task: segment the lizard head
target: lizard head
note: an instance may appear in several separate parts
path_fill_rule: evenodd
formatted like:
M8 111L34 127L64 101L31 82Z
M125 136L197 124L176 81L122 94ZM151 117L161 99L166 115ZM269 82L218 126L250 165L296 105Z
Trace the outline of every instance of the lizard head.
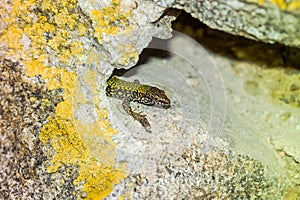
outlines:
M170 108L170 100L166 95L164 91L159 89L155 87L151 87L147 92L145 96L145 100L149 103L148 104L146 103L144 104L151 105L161 107L166 108L164 109Z

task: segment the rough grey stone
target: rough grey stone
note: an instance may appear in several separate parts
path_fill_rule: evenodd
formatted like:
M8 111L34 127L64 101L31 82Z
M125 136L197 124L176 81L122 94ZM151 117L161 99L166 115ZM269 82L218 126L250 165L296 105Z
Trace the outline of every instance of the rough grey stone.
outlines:
M172 7L185 10L193 16L209 26L209 27L227 32L232 34L246 37L251 39L258 40L269 43L281 43L289 46L300 47L300 39L299 35L300 27L300 20L299 13L295 13L288 11L281 10L278 6L267 1L262 5L250 1L232 0L231 1L225 0L212 1L208 0L199 1L181 0L174 1L160 0L153 0L161 6L168 8Z

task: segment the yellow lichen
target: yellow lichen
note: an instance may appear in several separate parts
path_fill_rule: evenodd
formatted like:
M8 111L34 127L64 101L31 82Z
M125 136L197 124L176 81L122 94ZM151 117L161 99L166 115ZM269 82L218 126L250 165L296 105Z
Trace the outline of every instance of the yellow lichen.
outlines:
M286 0L270 0L272 3L277 5L281 10L285 10L299 13L300 9L300 0L284 1ZM251 2L256 2L261 5L262 5L268 1L262 0L251 0Z
M245 91L249 94L253 95L257 95L264 91L265 91L267 95L274 103L287 104L298 107L300 106L300 71L292 68L284 68L282 67L266 69L262 70L260 67L256 67L251 71L247 72L247 79L248 79L245 83ZM265 88L262 92L261 88ZM252 86L255 89L251 89ZM287 117L282 117L285 118Z
M78 29L78 34L83 35L86 31L86 25L78 23L78 14L75 13L76 7L76 0L59 0L51 2L44 0L40 1L32 0L27 1L17 0L12 4L13 7L10 13L10 17L5 19L7 26L7 30L1 30L0 41L6 43L8 48L6 54L9 57L22 58L22 63L25 67L26 76L33 76L40 75L46 82L47 87L51 90L61 88L63 89L63 101L58 104L56 108L55 118L49 117L48 122L42 128L39 138L43 143L51 145L54 151L51 162L47 167L48 173L55 173L61 166L67 164L79 167L79 174L73 184L84 183L83 189L87 194L87 199L100 199L108 195L112 190L114 185L127 175L126 164L120 163L115 163L115 155L114 150L116 145L112 140L112 136L117 133L111 126L107 118L107 109L98 107L101 103L99 98L96 72L88 71L84 78L86 82L92 90L93 94L92 102L87 101L81 91L77 75L74 72L68 71L60 66L45 66L46 60L54 56L48 54L45 49L50 48L61 63L68 65L70 57L80 58L83 51L82 43L71 40L71 34L73 38L75 34L70 32ZM96 119L92 122L84 122L74 119L74 113L79 103L91 103L95 105ZM107 18L110 13L112 17L110 22L115 22L119 16L122 26L126 26L127 13L118 13L119 7L119 1L113 1L111 6L102 10ZM116 33L119 29L116 25L110 29L109 24L104 23L104 28L103 33ZM27 50L21 40L24 35L30 39L30 46ZM97 30L97 34L101 35L101 25ZM36 12L36 6L40 12ZM30 101L36 101L32 97ZM7 12L2 9L1 12ZM44 101L45 104L49 102Z
M120 4L120 0L112 0L109 6L105 7L101 10L91 10L91 17L95 31L94 35L98 38L99 41L102 41L103 37L104 34L108 35L111 34L115 34L121 31L128 31L130 30L129 23L128 23L131 13L130 11L124 12L121 8Z
M279 6L281 10L285 10L292 11L299 13L300 9L300 0L284 1L286 0L272 0L272 2Z
M291 75L288 73L293 70L289 69L283 70L270 71L270 73L266 73L267 75L271 74L274 80L273 84L269 87L274 90L272 90L272 95L273 99L278 100L287 104L288 104L299 107L300 105L300 76L299 74L295 74Z
M21 46L20 40L22 37L23 32L22 29L13 26L9 28L5 34L4 33L2 40L3 38L6 42L7 41L8 46L10 49L14 49L16 50L21 49L22 45Z
M81 36L86 35L87 28L86 27L84 24L78 24L78 35Z
M286 10L287 6L286 2L284 1L286 0L272 0L272 2L280 7L280 9L285 10Z
M78 13L72 12L76 7L76 1L71 0L67 1L60 0L50 3L47 0L37 3L33 0L29 1L24 1L18 0L14 1L13 8L10 14L12 17L5 19L8 26L7 31L0 37L1 41L8 43L9 51L7 52L7 56L16 55L16 51L19 51L18 54L26 58L27 61L32 60L32 57L38 57L47 54L44 48L49 47L57 53L57 58L63 63L68 64L70 55L71 55L70 48L71 31L73 31L77 25L76 21L78 18ZM31 44L29 49L23 49L20 40L24 33L30 40ZM34 13L32 9L38 6L41 11L40 13ZM82 49L81 44L79 41L76 46L80 49ZM46 39L45 34L50 36ZM44 14L47 13L48 17Z
M297 1L293 1L288 4L287 9L287 10L294 11L299 13L300 11L300 1L298 0Z
M118 200L124 200L126 198L124 196L120 196L119 195Z
M122 53L119 61L117 62L122 63L129 63L133 61L134 60L138 59L139 55L139 54L135 48L133 46L129 45L125 46L126 45L120 45L117 47L117 51L120 52L124 52L126 53Z
M45 77L60 74L60 78L64 80L57 83L56 80L49 80L48 83L54 82L47 86L54 89L54 86L63 88L65 93L63 102L59 103L56 109L56 118L49 118L49 122L43 126L40 136L40 140L44 143L49 143L55 151L52 160L52 164L46 168L49 173L57 172L58 168L65 164L71 164L79 166L79 175L73 184L78 184L80 181L84 183L83 191L86 191L88 199L100 199L106 196L112 191L113 185L119 182L122 178L126 177L126 167L121 164L114 163L115 157L114 151L115 145L111 138L116 132L110 125L107 118L107 112L101 109L97 110L98 117L94 123L83 123L79 120L75 120L73 116L73 110L77 103L83 103L82 99L72 98L80 92L80 87L75 85L77 81L76 75L71 73L60 70L52 70L49 76L45 73ZM88 71L85 77L91 88L96 94L96 73ZM95 96L95 105L100 104L100 99ZM43 70L41 75L48 70Z
M81 55L83 51L83 48L81 43L79 42L77 42L73 41L70 45L70 51L72 52L70 52L72 56Z

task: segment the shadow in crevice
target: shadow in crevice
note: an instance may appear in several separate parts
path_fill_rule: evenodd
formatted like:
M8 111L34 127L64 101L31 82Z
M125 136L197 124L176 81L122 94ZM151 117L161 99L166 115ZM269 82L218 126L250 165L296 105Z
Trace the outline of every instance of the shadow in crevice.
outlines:
M134 75L140 66L147 63L151 58L168 59L170 55L170 53L164 50L148 48L145 48L139 56L139 59L136 65L128 69L123 68L121 69L114 69L113 74L114 75L118 76L122 76L126 77ZM160 44L164 45L168 45L167 43L168 41L155 38L153 38L152 42L157 42Z
M234 60L254 63L264 68L268 68L283 67L287 69L285 73L300 73L300 49L286 46L281 44L270 44L252 40L239 36L232 35L224 32L212 29L207 26L184 11L181 12L181 13L173 23L173 29L189 36L195 40L206 49L212 52ZM138 62L135 66L129 69L115 69L112 75L123 76L129 76L134 75L140 66L147 63L148 60L152 58L169 59L170 53L166 51L158 49L145 48L140 55ZM168 40L154 38L151 42L159 45L163 45L162 49L168 49Z
M224 32L212 29L207 26L199 21L200 20L194 18L189 14L183 11L173 23L173 29L182 33L187 34L207 49L214 53L219 54L238 61L244 61L256 63L261 66L266 68L271 67L290 67L300 69L300 49L291 47L285 46L281 44L269 44L252 40L239 36L232 35Z

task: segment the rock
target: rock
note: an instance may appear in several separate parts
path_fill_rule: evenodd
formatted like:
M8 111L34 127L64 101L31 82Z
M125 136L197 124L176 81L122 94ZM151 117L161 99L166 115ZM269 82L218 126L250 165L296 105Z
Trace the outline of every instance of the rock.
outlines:
M170 8L171 7L184 10L210 27L214 29L222 30L231 34L243 36L252 39L262 41L268 43L280 43L294 47L300 47L300 39L299 35L300 27L300 20L299 16L300 12L300 5L298 1L294 0L288 3L278 3L267 1L253 1L249 0L245 1L237 0L233 0L229 1L225 0L214 1L206 0L201 1L193 0L153 0L159 5L166 8Z

